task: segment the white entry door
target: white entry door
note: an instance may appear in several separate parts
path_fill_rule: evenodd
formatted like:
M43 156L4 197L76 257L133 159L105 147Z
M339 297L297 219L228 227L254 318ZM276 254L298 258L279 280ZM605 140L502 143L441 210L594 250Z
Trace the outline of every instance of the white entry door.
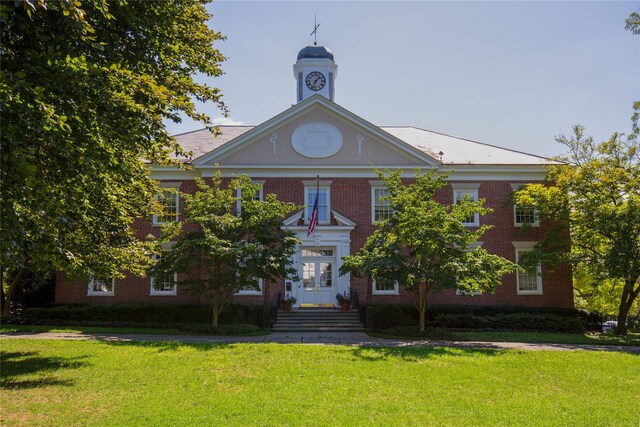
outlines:
M333 249L302 248L300 258L302 269L300 276L302 278L301 289L301 305L330 306L335 306L335 258Z

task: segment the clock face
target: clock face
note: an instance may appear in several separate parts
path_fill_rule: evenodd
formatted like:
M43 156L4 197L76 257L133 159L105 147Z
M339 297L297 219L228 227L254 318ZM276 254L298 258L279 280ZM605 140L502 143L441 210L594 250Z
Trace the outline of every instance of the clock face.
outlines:
M313 91L318 91L322 89L325 85L326 81L325 76L319 72L315 71L308 74L305 81L308 88Z

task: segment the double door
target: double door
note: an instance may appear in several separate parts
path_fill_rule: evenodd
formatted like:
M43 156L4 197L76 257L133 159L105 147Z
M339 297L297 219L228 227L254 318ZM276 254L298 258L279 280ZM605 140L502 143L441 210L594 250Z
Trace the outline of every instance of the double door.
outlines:
M302 269L300 276L303 279L299 286L301 293L301 304L306 305L324 306L335 305L335 258L333 249L307 249L303 248L300 260Z

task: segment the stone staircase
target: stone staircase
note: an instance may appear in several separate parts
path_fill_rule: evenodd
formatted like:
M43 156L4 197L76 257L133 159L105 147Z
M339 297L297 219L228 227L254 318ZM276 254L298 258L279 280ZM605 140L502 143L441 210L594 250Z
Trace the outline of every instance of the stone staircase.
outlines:
M354 309L347 312L342 311L338 309L322 309L302 308L300 309L295 309L289 312L279 311L278 313L277 320L272 329L273 332L323 332L327 331L336 332L347 332L364 331L365 329L358 316L358 311Z

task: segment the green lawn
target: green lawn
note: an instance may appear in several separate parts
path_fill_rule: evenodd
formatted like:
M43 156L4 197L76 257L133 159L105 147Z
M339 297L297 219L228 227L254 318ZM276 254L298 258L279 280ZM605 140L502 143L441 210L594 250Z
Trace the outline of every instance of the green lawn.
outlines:
M469 331L438 329L427 329L425 336L421 336L417 327L400 327L374 332L370 332L369 335L382 338L417 340L426 339L431 340L505 342L544 343L571 344L602 345L635 346L640 346L640 332L631 332L625 336L617 336L612 333L584 333L580 334L570 333L507 331Z
M640 417L635 404L640 393L640 356L613 352L564 351L559 352L482 350L439 348L374 348L264 344L202 345L171 343L120 343L2 339L0 343L2 350L2 388L0 392L3 425L124 425L422 425L590 425L638 425Z

